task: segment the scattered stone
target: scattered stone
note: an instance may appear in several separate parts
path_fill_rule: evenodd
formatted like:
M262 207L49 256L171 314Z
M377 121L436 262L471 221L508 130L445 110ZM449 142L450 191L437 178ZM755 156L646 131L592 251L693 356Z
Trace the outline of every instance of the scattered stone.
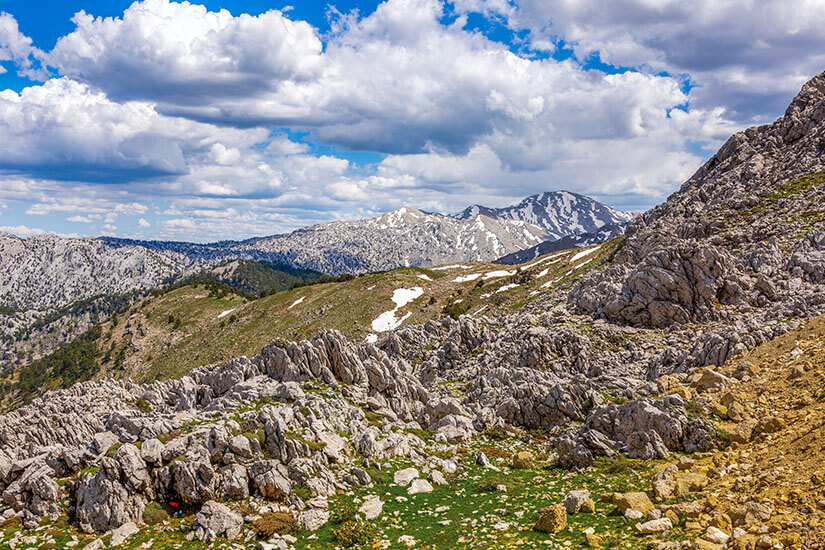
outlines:
M408 489L408 494L412 495L420 493L429 493L433 491L433 486L427 480L423 479L415 479L412 483Z
M666 532L671 530L673 526L669 518L662 518L661 519L653 520L642 523L637 523L635 526L637 531L643 534L649 534Z
M513 454L512 467L518 469L528 469L532 467L534 458L531 452L525 451L521 451Z
M621 514L623 514L629 509L635 510L643 514L655 508L646 493L640 492L627 492L619 495L616 500L616 504Z
M394 480L395 484L403 487L408 485L414 480L418 479L420 474L416 468L412 467L396 471L394 475Z
M133 522L127 522L113 531L110 543L110 546L118 546L135 534L139 532L139 527Z
M377 518L381 515L383 508L383 503L377 495L371 495L365 500L359 508L359 513L363 514L366 520L373 520Z
M564 505L568 514L575 514L581 511L584 512L592 512L595 508L595 506L588 490L574 490L567 493L564 500Z
M555 533L563 529L567 526L567 514L563 505L559 504L545 508L541 510L537 521L534 528L537 531L549 533Z

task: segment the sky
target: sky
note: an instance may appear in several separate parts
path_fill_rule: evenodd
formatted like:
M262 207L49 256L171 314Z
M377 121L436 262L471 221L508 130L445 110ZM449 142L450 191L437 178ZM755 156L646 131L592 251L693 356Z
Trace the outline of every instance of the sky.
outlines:
M588 195L622 210L644 210L665 200L734 132L777 119L804 82L825 69L825 0L412 0L312 2L121 0L0 0L0 230L26 236L47 232L64 235L207 241L276 234L316 223L369 217L406 205L432 212L456 212L471 204L506 206L534 193L564 189Z

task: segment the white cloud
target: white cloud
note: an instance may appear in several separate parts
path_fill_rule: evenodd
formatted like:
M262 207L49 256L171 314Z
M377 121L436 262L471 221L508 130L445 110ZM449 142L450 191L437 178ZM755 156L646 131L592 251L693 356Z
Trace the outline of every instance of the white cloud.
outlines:
M459 10L497 13L507 19L513 28L530 30L533 46L550 49L562 38L583 62L596 52L607 63L686 75L699 86L692 95L695 103L705 108L725 106L730 116L738 120L766 120L779 114L804 81L825 69L825 36L822 32L825 17L822 2L805 0L730 0L723 2L712 0L619 0L608 2L593 0L568 1L564 0L461 0L455 5Z
M140 228L147 228L151 227L151 223L146 220L147 219L141 218L138 220L138 224Z
M104 19L78 13L75 31L59 40L52 53L36 53L66 76L22 91L0 93L0 199L30 203L25 212L35 215L63 214L113 224L120 215L144 216L150 207L161 217L150 226L160 237L203 240L269 234L316 222L358 217L407 204L431 210L454 211L474 202L502 205L539 191L565 188L636 208L662 199L702 162L685 140L716 146L756 111L743 105L795 89L820 55L797 56L783 68L777 48L821 43L810 22L779 14L778 31L765 31L766 60L761 73L753 53L763 46L744 37L761 29L749 11L739 29L727 8L741 0L685 11L683 3L621 0L608 6L585 0L577 3L494 0L458 0L456 11L480 11L529 31L533 47L551 47L560 36L575 46L580 61L531 58L466 28L466 17L443 25L445 6L436 0L388 0L369 15L338 14L324 40L307 24L273 11L255 17L208 11L201 6L157 0L134 3L122 17ZM641 67L642 71L611 75L583 69L581 61L597 50L606 61ZM361 167L335 155L341 150L385 153L373 166ZM318 149L291 139L285 129L309 132ZM691 31L717 40L710 47L692 42ZM703 86L683 92L685 71ZM730 47L715 57L713 50L726 32ZM751 10L766 16L773 12L761 4ZM678 77L658 75L663 68Z
M88 216L83 216L75 215L77 216L72 216L67 218L67 221L75 223L91 223L94 221Z
M22 225L18 225L16 226L0 226L0 232L5 232L14 234L20 237L25 237L47 233L44 230L36 228L32 228Z
M0 61L12 61L20 68L20 74L34 78L44 78L45 74L42 70L35 67L34 58L42 55L41 51L33 46L31 39L20 32L17 21L11 14L0 12ZM8 72L0 65L0 74Z
M210 12L202 5L161 0L147 0L133 3L120 18L94 17L82 11L74 15L75 31L59 39L54 49L46 55L47 63L72 78L98 86L116 99L148 99L163 103L196 105L220 97L251 96L270 89L280 81L312 79L322 66L322 44L314 29L306 22L290 20L276 9L253 17L246 13L234 18L228 11Z

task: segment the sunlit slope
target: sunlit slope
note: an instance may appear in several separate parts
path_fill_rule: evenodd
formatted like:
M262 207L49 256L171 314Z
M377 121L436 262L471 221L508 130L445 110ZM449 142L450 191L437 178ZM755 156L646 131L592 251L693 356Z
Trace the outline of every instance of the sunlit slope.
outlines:
M507 266L472 262L429 269L406 268L388 272L362 275L346 281L305 286L254 300L231 294L220 297L205 286L186 286L142 301L114 322L104 322L99 342L103 373L143 380L181 376L193 368L243 355L252 356L274 339L296 340L311 337L322 330L335 329L354 341L377 340L387 328L420 323L450 315L456 317L462 314L489 315L517 308L594 267L616 250L619 240L598 246L553 253L519 266Z

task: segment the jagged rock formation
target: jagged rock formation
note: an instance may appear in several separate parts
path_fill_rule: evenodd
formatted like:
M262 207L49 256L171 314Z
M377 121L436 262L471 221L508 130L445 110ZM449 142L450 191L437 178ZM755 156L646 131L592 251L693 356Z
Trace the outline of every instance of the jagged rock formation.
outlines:
M825 134L825 75L819 75L806 84L782 117L773 123L736 134L672 196L663 204L643 214L629 226L626 245L608 268L583 278L570 295L569 306L617 322L659 327L718 319L774 302L785 306L767 313L773 320L787 315L787 303L797 308L818 304L810 283L819 283L820 250L823 244L819 228L825 207L825 195L821 194L822 175L811 175L825 169L825 152L822 145ZM731 312L717 305L736 306Z

